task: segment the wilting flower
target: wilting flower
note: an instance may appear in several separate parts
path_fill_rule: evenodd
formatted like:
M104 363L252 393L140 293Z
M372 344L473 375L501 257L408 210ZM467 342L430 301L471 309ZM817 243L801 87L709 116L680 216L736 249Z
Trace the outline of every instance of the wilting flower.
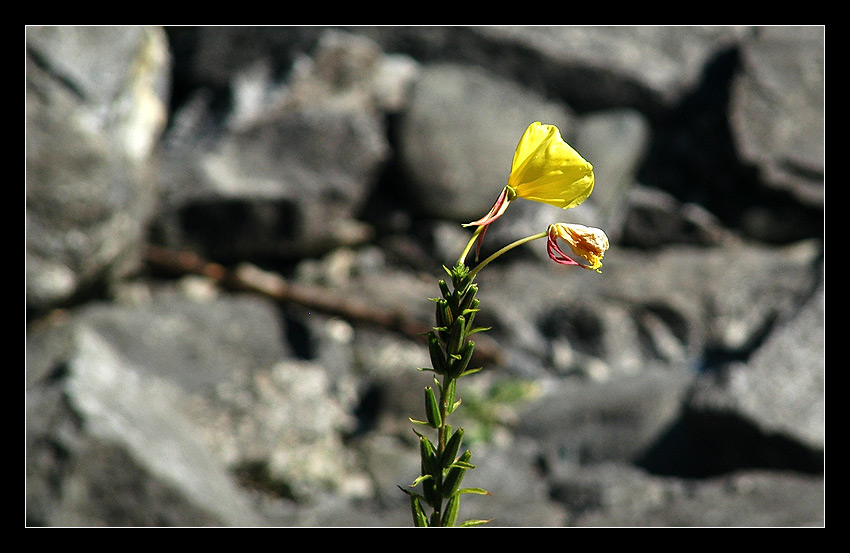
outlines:
M569 265L575 265L601 273L602 259L609 246L609 242L605 233L601 229L575 224L556 223L549 226L547 248L549 256L557 263ZM574 255L584 260L587 264L577 262L564 253L557 243L559 238L568 244Z

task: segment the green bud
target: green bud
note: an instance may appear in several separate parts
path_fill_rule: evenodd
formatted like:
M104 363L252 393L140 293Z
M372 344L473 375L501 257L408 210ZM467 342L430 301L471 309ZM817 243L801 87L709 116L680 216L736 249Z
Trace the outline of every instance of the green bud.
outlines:
M466 310L466 309L470 309L478 289L477 285L470 285L466 292L459 303L459 311L462 312Z
M410 494L410 509L413 514L413 525L418 528L428 527L428 517L425 516L425 512L422 508L422 503L417 495L414 494Z
M464 476L467 469L466 466L470 466L468 462L471 457L471 451L466 450L459 460L448 471L443 481L442 489L443 493L443 497L448 498L456 493Z
M473 299L468 309L463 310L462 312L467 318L467 329L471 328L475 315L479 309L478 308L480 304L479 299Z
M456 522L458 514L460 501L460 495L455 495L449 499L444 511L441 523L441 527L453 527Z
M438 283L439 287L444 298L444 299L448 300L451 296L451 292L445 280L441 279L440 279Z
M436 309L435 318L438 326L447 328L450 326L452 319L447 300L441 298L436 301Z
M433 428L438 428L442 426L442 418L440 412L439 405L432 388L430 386L425 388L425 393L426 413L428 421Z
M451 354L456 354L460 353L463 342L466 337L466 319L463 315L459 315L454 321L451 327L447 350Z
M451 437L446 445L446 446L441 457L441 466L444 468L448 468L455 460L461 444L464 431L463 428L458 428Z
M457 287L456 285L456 290L460 290L460 291L465 293L467 289L470 285L472 281L472 279L469 274L465 274L459 281Z
M457 263L454 267L450 274L457 290L458 286L458 283L468 276L470 271L466 265L462 263Z
M439 472L438 460L436 456L436 451L433 445L427 437L420 435L420 447L421 465L422 475L432 475L436 476ZM429 480L433 483L433 478Z
M462 374L466 369L472 357L474 351L475 343L470 340L463 347L463 349L460 353L460 358L452 358L451 363L450 374L456 378Z
M447 415L451 413L454 409L455 398L456 388L456 379L453 378L449 380L445 393L445 401L448 410Z
M423 509L420 501L418 496L411 494L410 496L412 513L415 527L428 527L428 521Z
M422 482L423 488L423 494L425 499L427 503L433 507L437 507L441 500L437 492L436 485L433 478L426 480Z
M438 299L436 303L435 311L435 318L440 337L444 341L448 339L448 330L451 326L452 318L448 303L445 299Z
M429 349L429 353L434 371L439 374L446 374L447 370L447 362L438 338L436 332L432 330L428 333Z

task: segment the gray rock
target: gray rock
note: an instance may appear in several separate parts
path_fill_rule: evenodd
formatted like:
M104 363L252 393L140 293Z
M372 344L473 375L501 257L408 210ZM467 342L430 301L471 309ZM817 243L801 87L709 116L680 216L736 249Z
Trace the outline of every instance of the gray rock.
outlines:
M238 374L273 365L289 355L291 350L286 341L287 326L272 304L250 296L224 296L194 300L178 292L166 290L154 293L149 299L132 304L112 303L90 303L75 315L76 324L91 328L101 335L131 363L179 386L188 393L209 393Z
M180 411L180 390L167 381L147 375L127 362L104 338L88 327L72 333L72 356L65 359L65 374L47 374L51 379L61 378L66 414L59 416L64 423L58 426L49 423L49 418L58 408L47 403L55 382L41 380L28 390L28 497L30 505L27 516L31 522L51 526L178 525L253 525L262 523L253 511L247 494L236 486L225 465L199 437L197 431ZM51 486L45 486L52 473L54 477Z
M556 71L559 75L547 74L545 80L555 87L559 96L567 98L571 104L596 107L622 105L637 105L645 109L649 108L648 99L668 105L674 104L697 85L707 62L725 48L732 47L750 31L743 27L671 26L586 26L538 27L505 26L501 27L475 27L474 31L500 44L529 49L545 61L545 71ZM593 78L594 87L585 86L588 78Z
M564 526L568 520L563 508L549 497L549 483L540 476L539 461L536 457L539 445L521 436L506 443L473 443L469 446L473 454L470 462L476 465L475 469L468 471L463 481L463 486L481 487L493 494L486 496L468 494L463 497L459 521L470 519L493 520L484 527L551 527Z
M166 144L165 170L162 178L165 209L161 222L163 240L170 245L194 247L220 259L259 258L291 258L306 255L322 255L335 246L360 243L369 237L370 229L356 218L374 188L379 172L390 153L383 122L383 110L395 110L404 102L406 86L416 69L414 64L396 56L387 58L365 38L334 33L319 42L314 58L303 58L284 85L276 84L270 75L274 68L266 65L251 66L233 77L234 105L224 121L216 121L203 91L183 107Z
M813 268L820 252L817 244L806 242L785 248L780 255L775 249L730 241L721 248L670 247L657 252L638 252L613 245L606 255L602 275L575 268L556 266L550 261L526 262L499 260L479 273L482 324L492 326L507 355L506 369L511 371L524 352L531 355L538 371L594 373L599 375L634 374L643 367L674 366L698 370L712 363L712 356L746 355L759 345L773 324L792 316L808 298L817 281ZM543 239L532 245L545 249ZM773 276L768 280L759 277L765 273Z
M606 259L610 264L603 267L603 278L591 282L592 286L602 286L606 289L601 294L610 299L617 297L632 305L641 305L678 315L667 320L673 333L689 344L689 351L700 355L707 351L736 355L752 352L773 325L792 316L808 299L817 282L815 271L820 250L817 243L806 241L780 249L769 248L754 244L731 242L715 248L667 248L651 256L612 249ZM760 277L770 273L770 280Z
M166 175L172 176L164 220L166 242L173 246L194 247L220 259L289 257L324 253L334 246L359 243L368 237L368 229L352 218L368 196L379 166L387 154L387 147L379 121L372 114L320 112L289 112L222 135L210 149L178 161ZM182 157L179 150L168 154L172 160Z
M507 182L516 145L528 125L536 120L557 125L568 140L572 132L570 114L564 106L546 100L533 92L478 68L446 64L423 67L413 91L409 107L402 120L399 133L401 166L410 183L411 210L421 215L464 222L474 220L486 214Z
M756 34L741 43L742 66L733 88L730 118L736 144L743 158L757 167L765 186L786 192L805 205L823 209L825 148L824 119L824 64L825 32L822 26L798 27L759 27Z
M732 414L752 422L763 434L786 436L816 451L823 451L825 444L825 343L824 292L822 287L797 314L770 334L765 341L746 362L735 362L702 379L691 402L693 408L700 412Z
M251 504L252 489L283 502L311 496L330 488L341 497L372 496L372 487L342 445L342 434L353 430L352 399L342 376L334 375L318 364L290 359L281 343L284 333L272 306L246 297L190 301L173 294L155 294L153 300L131 307L92 306L58 326L34 333L29 339L28 448L34 461L29 473L35 508L29 516L40 524L99 525L246 525L269 524L269 519ZM110 465L115 478L122 478L121 462L149 494L138 497L100 497L89 473L77 473L73 467ZM57 410L46 406L53 389L67 398L69 412L74 414L64 425L50 423ZM69 457L50 460L49 444L59 440ZM68 503L61 490L73 486L81 487L74 503ZM50 471L65 475L57 478L54 489L47 487ZM139 503L139 512L124 512L124 506ZM171 512L160 503L167 500L179 506Z
M228 89L236 76L257 63L269 63L280 73L288 73L296 59L304 53L312 50L325 28L316 26L170 26L165 28L173 50L180 54L177 60L176 71L181 85L192 89L197 88ZM176 93L175 97L181 104L186 98Z
M742 472L703 481L662 478L628 467L606 464L589 467L553 486L553 497L563 502L571 515L569 526L596 527L672 527L785 527L822 526L824 522L824 483L821 478L796 475L792 473L775 473L755 471Z
M27 31L26 136L27 179L26 186L26 298L29 309L43 310L68 301L137 268L141 242L155 209L154 152L165 123L170 64L170 52L161 28L124 27L29 27Z
M541 397L523 409L517 434L532 439L539 451L547 474L556 479L570 474L583 465L617 461L627 463L636 462L677 419L693 376L683 373L657 371L652 374L643 374L637 377L612 379L604 381L565 379L549 384Z
M661 190L642 186L634 186L623 195L622 203L608 237L623 246L644 250L651 250L670 246L676 244L689 244L699 246L721 246L726 242L733 239L733 235L712 213L695 203L682 203L669 194Z
M620 218L619 213L623 210L624 198L637 181L637 174L647 152L651 135L651 125L646 116L635 110L616 110L612 109L585 115L580 118L578 134L578 140L581 145L583 155L594 165L595 185L594 191L589 199L598 210L601 220L587 222L606 229L610 237L616 237L616 231L613 227Z
M665 26L490 26L456 27L416 26L412 27L363 27L356 30L373 38L387 51L405 52L424 62L449 61L474 64L549 96L564 98L572 106L583 110L630 106L651 112L673 105L697 85L706 64L719 52L733 47L752 30L747 27Z

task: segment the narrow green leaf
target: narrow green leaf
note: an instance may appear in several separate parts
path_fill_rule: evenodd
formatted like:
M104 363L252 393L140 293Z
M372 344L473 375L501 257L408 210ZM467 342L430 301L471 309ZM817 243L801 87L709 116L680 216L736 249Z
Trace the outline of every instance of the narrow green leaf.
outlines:
M493 495L490 492L481 488L473 487L465 488L460 489L455 493L460 494L466 494L489 495Z
M414 480L414 482L409 486L411 487L415 487L425 480L432 479L433 477L432 475L428 474L424 475L421 475Z
M477 367L479 368L470 369L463 372L459 375L458 374L458 378L469 375L474 374L482 370L484 368L482 367Z
M495 519L486 519L488 520L480 519L471 519L463 522L457 527L471 527L483 525L493 521Z

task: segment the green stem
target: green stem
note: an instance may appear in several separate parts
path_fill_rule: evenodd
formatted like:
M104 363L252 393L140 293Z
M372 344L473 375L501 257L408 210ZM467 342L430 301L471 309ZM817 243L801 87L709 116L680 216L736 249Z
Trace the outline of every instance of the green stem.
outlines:
M445 375L440 391L440 412L442 424L438 430L438 459L442 459L446 447L447 437L447 428L448 408L446 395L450 384L450 376ZM441 466L437 476L437 492L439 499L439 504L436 509L435 519L441 523L442 519L443 493L443 470Z
M441 389L440 408L440 412L442 423L443 423L439 430L439 448L441 456L445 449L446 443L446 434L448 411L448 407L446 393L450 384L450 377L446 375Z
M469 273L470 281L473 281L478 272L488 265L492 261L514 248L531 241L546 237L548 236L548 231L523 238L505 246L487 258L479 264Z
M478 237L486 228L486 226L478 226L475 231L472 235L461 255L458 260L458 264L465 264L465 260L473 245Z

